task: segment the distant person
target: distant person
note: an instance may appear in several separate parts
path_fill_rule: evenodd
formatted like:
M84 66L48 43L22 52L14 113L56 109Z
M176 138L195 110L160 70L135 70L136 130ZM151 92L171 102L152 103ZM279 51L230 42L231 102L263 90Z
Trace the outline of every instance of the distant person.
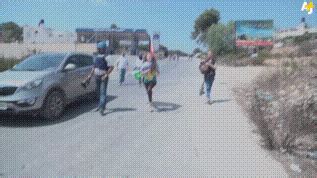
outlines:
M256 48L254 48L251 55L251 59L256 59L258 57L258 53Z
M153 92L152 91L155 86L156 86L157 82L157 76L159 73L159 69L156 58L149 53L148 53L146 57L146 61L142 64L141 69L141 71L143 75L143 81L148 97L150 111L153 112L154 110L154 108L152 100L152 96Z
M117 71L119 71L119 85L122 85L125 80L126 70L127 72L129 65L127 57L126 59L126 55L124 52L121 57L117 60Z
M104 41L97 43L97 48L98 52L97 56L95 58L94 66L91 72L87 78L83 83L84 84L91 79L93 75L95 76L96 86L96 91L99 96L99 104L96 110L97 111L99 111L101 115L103 115L106 108L106 103L107 103L106 99L107 95L107 87L108 83L109 75L113 70L114 66L108 66L108 63L106 59L106 50L107 46L105 41Z
M215 56L213 52L213 51L210 50L209 49L207 58L200 64L199 68L201 72L204 76L204 82L201 89L200 94L201 95L203 94L204 84L205 86L205 92L207 100L207 104L212 104L211 95L211 91L212 87L215 77L215 73L216 69L215 64Z

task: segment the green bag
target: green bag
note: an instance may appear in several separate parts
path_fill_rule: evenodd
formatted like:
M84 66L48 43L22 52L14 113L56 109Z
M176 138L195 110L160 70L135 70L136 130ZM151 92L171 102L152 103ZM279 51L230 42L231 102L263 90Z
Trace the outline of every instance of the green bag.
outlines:
M141 80L142 74L140 70L134 70L133 73L134 78L137 80Z

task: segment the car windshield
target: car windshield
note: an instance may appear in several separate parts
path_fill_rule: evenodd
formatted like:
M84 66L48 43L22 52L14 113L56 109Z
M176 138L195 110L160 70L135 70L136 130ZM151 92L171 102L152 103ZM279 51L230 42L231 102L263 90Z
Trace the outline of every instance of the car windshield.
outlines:
M39 54L37 55L33 55L27 58L20 63L13 67L12 70L21 71L41 71L49 69L56 69L61 63L65 57L65 54Z

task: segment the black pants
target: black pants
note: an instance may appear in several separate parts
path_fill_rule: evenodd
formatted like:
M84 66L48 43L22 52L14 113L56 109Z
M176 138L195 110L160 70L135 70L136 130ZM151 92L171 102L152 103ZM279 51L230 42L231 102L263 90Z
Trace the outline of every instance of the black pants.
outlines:
M149 102L152 102L152 89L155 87L156 83L157 82L152 81L150 82L144 83L147 93Z

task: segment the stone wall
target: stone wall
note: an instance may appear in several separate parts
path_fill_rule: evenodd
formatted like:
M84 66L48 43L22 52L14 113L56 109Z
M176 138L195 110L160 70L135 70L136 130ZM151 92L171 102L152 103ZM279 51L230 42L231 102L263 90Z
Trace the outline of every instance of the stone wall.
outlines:
M20 58L27 55L32 53L33 51L42 52L80 52L89 54L93 54L96 50L96 44L94 43L68 44L34 44L14 43L0 43L0 57L9 58Z

